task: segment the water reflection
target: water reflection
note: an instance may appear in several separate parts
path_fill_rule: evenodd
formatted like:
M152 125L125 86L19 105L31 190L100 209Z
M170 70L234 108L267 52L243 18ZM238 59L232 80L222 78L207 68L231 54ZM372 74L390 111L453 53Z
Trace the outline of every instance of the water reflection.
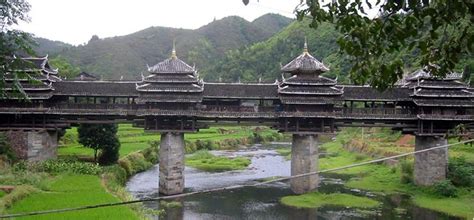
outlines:
M301 219L434 219L458 219L444 214L417 207L411 204L408 196L400 195L380 196L370 192L345 188L343 184L350 176L337 174L328 174L323 176L319 191L326 193L341 192L361 196L371 197L382 202L383 206L370 210L361 210L342 207L327 206L317 209L298 209L284 206L279 203L280 198L292 194L287 182L280 182L258 187L247 187L230 191L202 194L181 198L182 208L166 208L166 214L160 219ZM232 157L239 156L251 156L252 163L247 170L216 173L209 173L186 167L185 172L185 179L186 191L192 191L254 182L258 179L275 176L290 176L290 162L273 150L253 148L239 151L213 151L214 154ZM127 184L127 188L136 198L158 198L158 164L151 169L133 176ZM148 208L158 209L160 205L154 201L145 204ZM152 216L153 219L158 219L158 216Z

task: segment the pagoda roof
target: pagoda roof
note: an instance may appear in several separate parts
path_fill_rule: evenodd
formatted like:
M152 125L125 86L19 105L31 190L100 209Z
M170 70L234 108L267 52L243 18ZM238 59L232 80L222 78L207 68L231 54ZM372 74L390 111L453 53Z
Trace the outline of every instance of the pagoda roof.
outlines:
M203 97L208 98L229 98L252 99L278 99L278 88L277 84L273 84L241 83L204 83L205 88L203 92Z
M32 57L22 58L22 60L27 61L27 62L32 64L31 68L27 68L21 71L28 71L41 70L48 74L57 75L58 73L58 69L53 69L49 64L48 60L48 56L47 55L44 57Z
M468 85L463 83L456 80L443 80L427 79L423 79L421 80L415 81L408 84L406 85L410 88L417 88L415 87L422 88L427 88L446 89L463 89L468 88Z
M413 99L414 103L419 106L436 106L455 107L474 107L474 99L445 99L441 100L437 99Z
M296 75L294 75L290 77L285 79L283 75L282 77L283 79L282 84L295 85L336 85L337 81L326 77L320 76L320 75L316 77L307 77Z
M343 94L343 90L334 86L302 86L298 85L300 86L279 86L278 91L281 94L286 94L305 95L341 95Z
M183 75L177 75L165 74L167 75L159 74L152 74L146 77L143 77L143 82L160 83L194 83L198 82L198 78L194 75L193 74Z
M462 78L462 73L458 73L454 72L449 73L443 78L436 77L431 74L426 68L422 68L411 73L404 77L404 78L398 83L402 85L406 84L409 81L415 81L425 79L445 80L458 80Z
M311 55L308 51L307 47L307 43L305 41L304 49L303 53L299 56L294 59L284 66L281 69L282 72L291 73L322 73L330 70L323 63Z
M190 66L176 56L172 56L172 57L165 60L153 66L149 67L148 66L148 71L152 74L174 74L172 73L181 74L188 74L193 73L195 72L195 68Z
M417 88L419 89L414 88L412 96L421 97L433 97L442 98L444 97L453 98L474 97L474 93L465 89L457 89L447 90L435 89Z
M202 92L203 90L203 86L198 84L187 84L165 83L137 83L136 86L136 90L142 92Z

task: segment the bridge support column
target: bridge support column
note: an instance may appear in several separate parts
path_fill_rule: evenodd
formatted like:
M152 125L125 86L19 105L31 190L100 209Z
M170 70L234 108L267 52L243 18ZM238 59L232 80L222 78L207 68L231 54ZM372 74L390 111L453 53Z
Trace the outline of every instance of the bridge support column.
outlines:
M416 154L415 153L414 176L414 181L416 185L427 186L433 185L435 183L446 179L447 168L448 162L448 153L447 148L443 148ZM415 149L416 151L430 148L438 146L447 145L447 140L442 137L416 136L415 145Z
M183 192L184 188L184 156L185 152L184 133L177 133L167 132L161 134L161 140L159 154L159 192L166 195L178 194Z
M49 131L45 130L35 131L25 131L19 130L17 131L9 131L5 132L6 137L13 151L18 158L29 161L43 161L49 159L53 159L57 157L58 135L58 131Z
M293 134L292 145L291 170L291 175L296 175L305 173L314 172L318 169L318 155L317 136L309 134ZM290 186L293 192L298 194L302 194L314 190L318 187L319 179L319 175L313 175L292 179L290 182Z

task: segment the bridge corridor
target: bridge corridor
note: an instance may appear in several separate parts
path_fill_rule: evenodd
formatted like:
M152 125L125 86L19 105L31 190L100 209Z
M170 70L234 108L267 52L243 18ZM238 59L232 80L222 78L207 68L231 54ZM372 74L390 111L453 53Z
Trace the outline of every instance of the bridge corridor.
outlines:
M462 75L452 72L442 79L433 76L423 69L408 75L394 87L383 92L365 86L339 85L337 81L323 76L329 69L321 62L308 53L306 46L302 54L281 68L282 78L274 83L205 83L200 79L196 70L178 58L175 53L168 59L148 68L149 76L142 76L142 81L67 81L59 78L56 71L49 66L47 58L28 58L37 67L36 71L24 70L41 83L31 83L29 79L18 79L30 101L26 102L13 94L0 101L0 130L5 132L19 158L34 161L55 158L58 132L81 123L131 123L148 131L161 133L159 188L161 193L168 195L182 193L185 185L183 174L184 166L184 133L226 123L245 125L265 125L284 133L292 134L292 151L291 174L296 175L318 170L318 135L337 132L341 127L387 127L416 136L416 151L446 144L446 135L462 125L462 132L474 131L474 89L459 81ZM430 185L446 178L447 167L447 149L440 149L415 155L415 184ZM319 177L315 175L292 180L291 187L295 193L304 193L318 188ZM13 90L7 87L15 80L8 78L4 93L10 94Z

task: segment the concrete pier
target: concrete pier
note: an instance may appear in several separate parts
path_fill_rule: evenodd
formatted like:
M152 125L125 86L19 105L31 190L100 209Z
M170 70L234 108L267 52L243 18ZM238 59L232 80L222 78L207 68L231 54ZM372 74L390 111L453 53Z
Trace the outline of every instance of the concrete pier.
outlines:
M314 172L318 170L318 155L317 136L310 134L293 134L292 146L291 169L291 175L296 175L305 173ZM293 192L297 194L302 194L314 190L318 187L319 179L319 175L313 175L292 179L290 182L290 186Z
M13 151L18 158L19 159L30 161L42 161L50 159L55 159L57 156L58 136L58 132L56 131L38 130L40 131L27 131L18 130L14 131L9 131L5 132L6 137Z
M177 133L167 132L161 134L161 140L159 154L159 191L161 194L170 195L182 193L184 189L184 160L185 150L184 133Z
M416 185L427 186L433 185L435 183L446 179L448 160L448 153L447 148L443 148L416 154L415 153L414 176L414 181ZM442 137L420 136L416 136L415 145L415 149L416 151L430 148L447 144L447 140Z

